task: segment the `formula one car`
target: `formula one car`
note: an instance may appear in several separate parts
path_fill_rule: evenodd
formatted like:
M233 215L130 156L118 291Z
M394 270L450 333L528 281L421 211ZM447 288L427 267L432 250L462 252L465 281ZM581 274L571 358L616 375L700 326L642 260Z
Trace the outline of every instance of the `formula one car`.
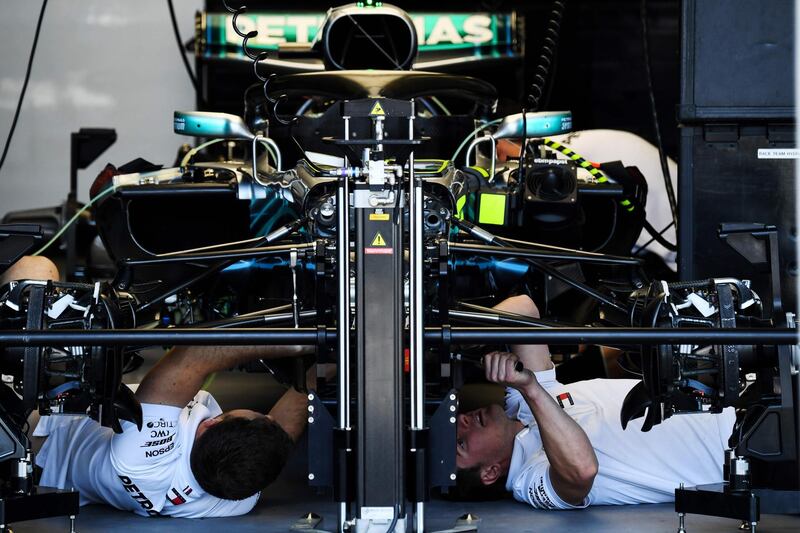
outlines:
M246 41L255 37L238 29L260 82L246 91L243 117L219 112L175 111L174 133L204 140L181 154L178 164L168 169L141 161L120 171L109 166L92 187L94 214L100 238L116 272L106 285L14 285L3 298L2 326L14 330L35 315L50 338L4 336L3 345L25 345L49 368L68 366L38 382L29 403L52 411L85 412L90 398L107 402L102 421L115 426L117 417L136 420L135 401L119 383L121 370L131 359L130 349L102 352L114 365L102 367L95 345L210 344L272 343L316 345L315 361L337 363L338 379L325 390L309 391L309 483L332 488L340 508L338 530L364 531L381 523L385 530L425 529L424 505L432 488L452 486L455 479L455 416L459 390L477 359L475 344L551 343L555 352L588 343L618 347L641 359L642 385L632 391L622 415L623 423L644 415L647 430L676 412L718 410L731 404L744 407L734 448L745 456L777 412L785 430L793 428L785 393L791 395L791 385L775 394L773 377L788 376L792 351L775 345L796 341L781 315L779 289L764 300L746 282L731 278L685 283L657 280L640 255L630 254L645 225L647 181L637 169L616 161L593 164L560 140L573 129L569 111L496 115L497 92L490 83L468 76L412 70L418 38L409 16L390 4L332 8L311 46L282 53L320 57L325 70L265 76L265 52L251 52ZM492 311L493 300L514 292L531 293L543 312L540 320ZM774 228L737 226L726 230L752 242L769 242ZM299 386L308 360L272 370ZM514 147L511 157L498 157L498 142ZM90 359L93 379L73 368ZM774 261L775 248L765 247L764 262ZM48 312L67 300L64 315ZM10 347L4 356L9 364L16 352ZM757 403L758 417L746 407Z

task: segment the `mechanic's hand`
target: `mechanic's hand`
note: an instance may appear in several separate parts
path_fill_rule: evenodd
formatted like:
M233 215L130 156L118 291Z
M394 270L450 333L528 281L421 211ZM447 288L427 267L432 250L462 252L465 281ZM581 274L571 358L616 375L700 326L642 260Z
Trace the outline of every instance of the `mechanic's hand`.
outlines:
M515 368L519 361L518 357L514 354L507 352L501 352L495 351L484 356L483 363L487 380L491 382L518 389L522 389L536 382L535 376L530 370L526 369L519 371Z

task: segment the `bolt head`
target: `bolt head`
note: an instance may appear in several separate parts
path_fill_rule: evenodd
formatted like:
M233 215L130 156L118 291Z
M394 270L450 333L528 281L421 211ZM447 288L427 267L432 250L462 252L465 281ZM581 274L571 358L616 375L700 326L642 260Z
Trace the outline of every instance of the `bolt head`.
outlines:
M456 475L455 473L451 473L450 475L450 479L453 481L457 480L456 479Z
M455 424L456 422L456 418L454 417L450 417L450 422L451 424Z
M309 473L308 475L308 479L310 480L314 480L315 479L315 475L313 473Z
M450 411L453 412L457 411L456 410L456 406L452 405L450 407Z
M312 417L308 417L308 422L309 424L313 424L314 422L314 418Z

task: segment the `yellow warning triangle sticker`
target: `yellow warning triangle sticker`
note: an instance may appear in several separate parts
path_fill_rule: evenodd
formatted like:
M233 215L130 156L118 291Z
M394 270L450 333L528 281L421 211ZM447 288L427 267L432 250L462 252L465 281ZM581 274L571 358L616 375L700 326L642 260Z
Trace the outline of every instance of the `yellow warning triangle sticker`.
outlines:
M387 244L380 232L377 232L374 238L371 243L371 246L387 246Z
M381 102L376 101L375 104L369 114L372 116L373 115L385 115L385 113L380 103Z

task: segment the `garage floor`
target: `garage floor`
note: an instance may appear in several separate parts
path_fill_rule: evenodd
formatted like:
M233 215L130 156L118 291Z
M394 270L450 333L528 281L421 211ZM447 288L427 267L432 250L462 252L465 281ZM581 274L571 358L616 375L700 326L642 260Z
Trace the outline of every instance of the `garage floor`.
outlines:
M266 490L256 508L248 515L232 518L195 520L162 518L145 518L103 506L89 506L82 508L76 523L76 533L137 532L155 533L181 531L219 533L258 532L287 532L292 523L304 513L315 512L323 517L321 529L334 530L336 523L336 506L329 493L320 493L306 484L306 444L303 440L278 481ZM435 499L426 506L427 531L450 529L460 515L470 512L482 519L479 532L555 532L562 533L590 531L594 533L649 532L675 533L679 522L671 504L609 507L597 507L575 512L537 511L511 499L488 503L462 503ZM218 375L209 389L224 408L264 408L276 399L282 390L262 374L226 373ZM685 524L689 533L700 533L726 531L735 532L739 524L733 520L690 515ZM11 524L15 533L68 533L69 525L68 518L54 518ZM800 516L764 515L758 530L765 533L800 533ZM126 376L128 382L138 382L143 374L143 370ZM159 355L155 353L148 357L150 363Z

